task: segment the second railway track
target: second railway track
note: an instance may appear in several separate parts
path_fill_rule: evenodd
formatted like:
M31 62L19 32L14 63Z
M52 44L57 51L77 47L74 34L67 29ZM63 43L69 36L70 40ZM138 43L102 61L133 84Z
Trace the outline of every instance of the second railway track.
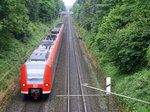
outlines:
M72 33L72 29L70 24L71 24L70 18L69 17L68 24L68 28L67 49L67 54L66 52L67 60L67 68L68 84L68 94L67 92L68 96L68 112L76 111L83 112L88 112L87 109L86 101L84 95L83 87L82 86L82 82L83 84L81 77L82 79L81 74L82 74L81 65L79 59L78 53L77 51L77 47L75 39L77 37L74 37ZM77 80L76 80L77 82L76 83L78 88L71 88L71 82L72 84L71 78L74 78L70 75L76 75ZM76 72L72 72L75 74L71 74L70 67L71 63L72 65L74 62L74 68ZM79 100L76 100L81 102L76 102L71 100L75 100L69 96L71 95L82 95L80 96L74 97ZM72 106L74 106L74 105L78 106L77 110L72 110ZM77 91L79 92L73 92L75 91L71 92L71 91L75 89L79 89ZM69 59L74 58L74 61ZM72 54L72 58L71 56Z

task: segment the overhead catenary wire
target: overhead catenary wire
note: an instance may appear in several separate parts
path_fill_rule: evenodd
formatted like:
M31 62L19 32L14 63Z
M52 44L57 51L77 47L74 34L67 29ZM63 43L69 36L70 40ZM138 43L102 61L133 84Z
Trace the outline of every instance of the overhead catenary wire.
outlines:
M132 100L146 104L150 105L150 102L139 99L130 97L131 96L127 96L120 94L112 92L110 92L109 91L110 95L112 95L110 94L118 96ZM102 89L91 86L83 84L82 83L83 86L88 88L100 91L106 93L108 93L107 91ZM90 97L94 97L95 95L95 97L99 96L103 96L98 94L89 94L87 95L69 95L71 97L83 96ZM68 97L68 95L56 95L58 97ZM103 95L104 96L104 93ZM105 96L106 96L106 95L105 94Z
M120 94L112 92L109 92L110 94L122 97L132 100L137 101L142 103L149 104L150 106L150 102L138 99L130 97L131 96L127 96ZM107 91L102 89L91 86L83 84L83 86L89 88L100 91L107 93L109 93Z

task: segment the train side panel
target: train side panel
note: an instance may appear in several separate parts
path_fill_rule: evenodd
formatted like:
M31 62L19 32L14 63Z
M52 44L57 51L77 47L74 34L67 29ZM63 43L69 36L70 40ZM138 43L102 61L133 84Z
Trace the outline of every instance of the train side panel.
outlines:
M47 94L51 92L52 85L51 81L52 83L52 67L47 64L46 67L44 79L44 86L45 86L42 91L43 94Z
M28 88L26 87L27 83L26 78L26 65L24 65L26 64L22 65L21 70L21 83L20 81L21 93L24 94L28 94Z
M51 87L52 87L55 75L56 68L58 59L61 46L62 38L62 34L64 26L63 24L62 27L58 36L55 43L52 53L49 59L48 60L48 65L51 66L52 69L50 77L51 77Z

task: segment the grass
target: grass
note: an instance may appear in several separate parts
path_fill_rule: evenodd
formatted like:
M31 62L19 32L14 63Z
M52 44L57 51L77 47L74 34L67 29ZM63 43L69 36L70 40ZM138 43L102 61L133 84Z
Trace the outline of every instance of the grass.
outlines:
M64 18L60 18L56 20L50 25L45 25L40 23L36 23L34 27L35 27L35 31L33 32L32 36L28 37L24 39L24 42L21 42L21 41L14 38L9 37L9 34L7 39L2 37L0 39L0 90L1 92L7 89L8 87L8 83L12 78L20 76L19 75L21 66L28 58L31 54L35 48L39 46L41 42L41 40L45 38L53 27L60 21Z
M103 64L103 71L104 71L106 76L110 76L112 78L112 82L113 92L119 93L124 95L139 99L146 101L150 101L150 79L150 70L148 69L144 69L133 74L123 74L119 73L117 68L111 64L109 63L105 63L107 64ZM147 104L145 104L131 100L119 97L117 99L126 106L126 109L130 112L149 112L150 110L150 106Z
M89 50L94 54L92 55L96 56L97 64L98 66L96 67L100 70L102 70L104 76L107 77L111 77L112 81L112 86L113 92L114 92L128 96L139 99L144 100L150 102L150 69L148 68L144 68L137 72L132 74L122 74L116 66L115 66L110 62L104 61L107 57L102 56L105 54L100 54L100 52L98 52L98 49L96 45L92 45L93 39L90 37L93 37L93 34L89 32L88 32L81 27L78 26L76 22L75 24L77 28L78 32L83 39L86 43L89 48ZM116 97L116 98L120 104L123 109L123 111L134 112L150 112L150 105L146 104L127 99L126 98Z

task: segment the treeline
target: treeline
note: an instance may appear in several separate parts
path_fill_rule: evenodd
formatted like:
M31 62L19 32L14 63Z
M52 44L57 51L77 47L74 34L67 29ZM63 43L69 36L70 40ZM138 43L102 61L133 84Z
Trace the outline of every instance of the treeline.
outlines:
M0 37L14 37L18 39L22 39L24 37L30 36L34 30L34 24L41 22L45 24L50 24L52 21L53 20L57 18L60 11L65 10L65 8L64 4L62 0L0 0L0 32L1 36Z
M73 15L79 26L77 29L79 33L83 38L86 42L89 48L96 57L97 64L98 66L105 76L105 77L109 76L112 80L112 87L114 92L122 94L146 101L149 101L150 97L150 1L148 0L77 0L73 8L74 15ZM116 97L122 106L124 112L125 111L134 112L132 111L141 112L149 112L150 106L146 104L140 103L130 100L124 99L126 98Z
M148 63L150 63L150 47L148 47L150 44L150 1L146 0L78 0L75 4L73 9L74 13L74 17L78 22L78 23L93 34L89 39L90 39L90 47L98 47L99 55L98 53L99 57L100 57L104 59L103 61L107 61L112 62L124 73L132 73L139 70L144 67L148 67Z

